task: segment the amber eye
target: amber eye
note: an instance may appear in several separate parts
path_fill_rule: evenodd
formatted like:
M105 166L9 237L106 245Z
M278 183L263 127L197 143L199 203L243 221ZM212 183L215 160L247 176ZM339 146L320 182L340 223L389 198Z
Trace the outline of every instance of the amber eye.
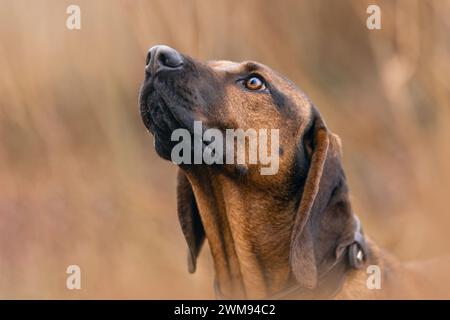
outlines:
M250 77L246 80L245 81L245 87L250 90L256 91L257 90L261 90L265 89L265 87L264 83L259 77L253 76L251 77Z

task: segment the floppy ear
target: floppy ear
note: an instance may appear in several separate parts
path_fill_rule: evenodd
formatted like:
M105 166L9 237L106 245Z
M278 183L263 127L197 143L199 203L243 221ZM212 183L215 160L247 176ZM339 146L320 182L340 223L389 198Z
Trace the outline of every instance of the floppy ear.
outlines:
M303 287L312 289L317 286L321 274L325 273L334 266L343 253L346 246L352 243L355 228L353 216L350 206L345 178L340 157L340 140L329 131L317 110L313 107L312 121L310 127L305 131L299 150L309 161L309 168L292 232L290 254L290 262L293 273L298 283Z
M178 170L177 181L177 199L178 215L181 227L188 245L188 270L190 273L194 273L196 268L196 260L205 238L205 232L200 217L197 205L191 185L184 173L180 170Z

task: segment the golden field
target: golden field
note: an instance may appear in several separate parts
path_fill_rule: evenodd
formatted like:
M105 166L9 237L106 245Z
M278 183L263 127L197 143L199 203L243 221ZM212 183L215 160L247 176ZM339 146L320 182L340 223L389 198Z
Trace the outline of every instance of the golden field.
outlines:
M196 275L188 275L186 263L186 246L177 220L175 200L176 167L156 156L152 140L139 119L137 100L147 49L156 44L166 44L198 59L256 60L265 63L294 81L309 95L322 112L329 126L343 141L345 166L352 194L354 208L361 218L367 234L402 260L424 259L450 253L450 231L450 2L441 0L355 1L339 0L290 1L238 0L216 1L201 0L121 1L0 0L0 298L74 299L81 298L213 298L213 267L207 246L203 250ZM82 272L82 290L66 290L66 267L72 264L80 265ZM368 4L378 4L382 11L382 30L367 30L366 25ZM68 30L66 8L74 2L81 7L81 30Z

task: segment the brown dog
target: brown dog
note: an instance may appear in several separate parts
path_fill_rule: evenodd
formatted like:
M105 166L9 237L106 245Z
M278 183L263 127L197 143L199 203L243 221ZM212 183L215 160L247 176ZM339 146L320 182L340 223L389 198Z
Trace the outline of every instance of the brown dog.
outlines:
M193 121L201 120L205 128L228 129L270 128L279 129L279 169L276 175L260 175L260 164L189 165L181 163L178 178L178 213L182 228L189 247L189 272L195 272L196 259L206 235L214 261L217 297L244 298L415 298L422 292L422 278L397 264L364 236L359 222L351 208L347 184L341 161L341 147L339 138L330 132L318 111L304 94L289 81L262 64L251 62L235 63L226 61L198 62L166 46L155 46L148 52L145 77L140 96L140 110L144 123L154 136L156 150L162 158L169 159L175 142L171 141L171 133L179 127L193 131ZM381 274L381 288L369 286L366 268L374 264Z

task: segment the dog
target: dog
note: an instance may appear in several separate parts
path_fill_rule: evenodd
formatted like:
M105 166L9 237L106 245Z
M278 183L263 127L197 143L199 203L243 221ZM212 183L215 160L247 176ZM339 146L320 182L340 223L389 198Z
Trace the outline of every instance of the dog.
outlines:
M260 175L261 164L179 164L177 191L178 216L188 247L188 268L191 273L195 271L197 257L206 238L214 261L216 294L218 298L259 299L364 299L421 298L430 294L426 277L408 267L401 265L366 236L349 200L349 191L342 163L341 144L339 137L330 131L320 113L307 96L290 81L263 64L250 61L239 63L224 61L199 62L169 47L161 45L150 48L147 56L144 79L139 96L139 106L143 122L154 137L155 149L160 157L170 161L175 142L171 138L172 131L182 128L192 133L194 121L202 121L204 128L213 128L222 131L228 129L270 128L279 130L279 169L275 175Z

